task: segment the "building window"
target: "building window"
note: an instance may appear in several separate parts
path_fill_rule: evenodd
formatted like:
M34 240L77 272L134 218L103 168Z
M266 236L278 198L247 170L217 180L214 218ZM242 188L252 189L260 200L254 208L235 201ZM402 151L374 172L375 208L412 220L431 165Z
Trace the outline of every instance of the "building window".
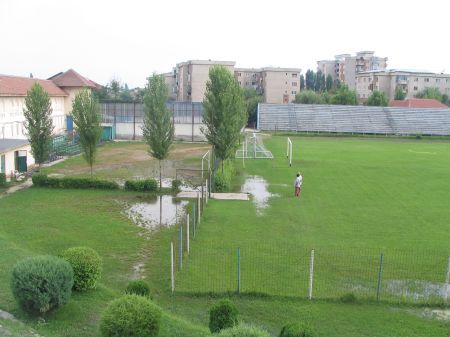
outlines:
M416 78L418 77L414 78L414 82L418 82L418 78Z
M257 82L252 82L252 85L255 85L256 83Z
M295 95L296 95L297 92L296 91L292 91L292 94Z
M440 79L436 78L436 83L440 83Z
M297 78L297 73L293 73L292 76L293 78Z
M249 85L249 82L246 82L246 85Z
M292 82L292 86L297 86L297 82Z
M239 77L241 77L242 73L241 75L241 72L238 72L237 75Z
M239 85L242 85L240 80L239 82L238 80Z
M429 78L425 78L424 81L425 82L429 82L431 80Z
M418 87L416 86L414 86L413 90L416 91L418 90Z

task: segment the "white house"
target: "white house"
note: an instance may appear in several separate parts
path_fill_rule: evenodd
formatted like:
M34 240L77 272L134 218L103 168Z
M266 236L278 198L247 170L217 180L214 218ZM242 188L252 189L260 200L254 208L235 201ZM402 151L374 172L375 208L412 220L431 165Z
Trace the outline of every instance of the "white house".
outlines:
M54 134L59 134L65 131L67 127L67 116L71 114L72 101L76 94L84 88L94 89L100 86L96 83L82 76L72 69L67 70L69 71L59 73L46 80L40 79L6 75L0 75L0 136L1 172L9 173L15 170L21 171L26 161L28 167L34 164L34 160L31 154L24 125L25 118L23 112L25 105L25 98L28 92L35 83L39 83L50 96L52 111L52 117L54 128Z

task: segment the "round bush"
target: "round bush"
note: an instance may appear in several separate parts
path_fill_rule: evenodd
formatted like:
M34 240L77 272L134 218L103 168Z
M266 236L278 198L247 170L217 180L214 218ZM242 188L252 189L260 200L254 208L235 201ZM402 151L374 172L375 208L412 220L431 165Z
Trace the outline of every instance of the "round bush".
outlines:
M130 281L128 284L125 292L128 294L133 294L151 298L150 293L150 288L148 284L145 281L141 280L133 280L135 281Z
M101 318L100 329L102 337L153 337L158 335L160 327L161 315L161 310L153 303L144 297L136 295L126 295L111 302Z
M210 311L210 315L209 326L211 332L216 333L223 329L229 328L237 325L238 321L238 311L234 304L230 300L226 299L220 301L213 306Z
M31 313L44 313L50 310L61 306L69 300L73 283L73 272L72 268L68 262L60 258L52 256L37 256L22 260L15 265L12 273L11 284L12 293L22 308Z
M357 300L356 296L352 293L349 293L345 294L340 297L340 301L344 303L356 303L357 301Z
M233 327L222 330L217 336L220 337L270 337L269 333L259 328L242 324L241 325L237 325Z
M293 323L291 324L285 325L282 329L280 335L280 337L314 337L315 335L311 329L311 328L307 326L302 323Z
M94 250L88 247L74 247L66 250L62 255L63 258L69 262L73 269L74 273L74 281L73 290L82 291L95 288L97 282L100 278L102 269L102 260L98 253Z

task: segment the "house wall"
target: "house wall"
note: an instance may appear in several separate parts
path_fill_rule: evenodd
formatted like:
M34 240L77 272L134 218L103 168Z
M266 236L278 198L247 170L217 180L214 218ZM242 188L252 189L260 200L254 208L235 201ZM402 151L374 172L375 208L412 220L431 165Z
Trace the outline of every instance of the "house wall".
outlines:
M0 139L4 138L21 139L26 139L26 131L24 124L25 119L24 117L23 110L25 107L25 97L21 96L9 97L0 96ZM65 129L65 116L66 102L64 97L51 97L52 115L54 129L54 133L58 133Z
M287 69L275 69L269 69L265 68L262 73L262 77L264 92L264 101L267 103L290 103L295 99L295 95L300 91L300 70L294 71ZM284 102L284 97L286 94L288 97L288 102Z
M26 146L19 147L15 149L7 151L7 152L0 153L0 157L5 154L5 172L0 172L6 174L8 180L10 180L12 174L13 176L15 169L15 151L26 151L27 153L27 164L28 168L32 167L35 163L34 158L31 153L31 146L29 145L24 145ZM0 168L1 170L1 165Z

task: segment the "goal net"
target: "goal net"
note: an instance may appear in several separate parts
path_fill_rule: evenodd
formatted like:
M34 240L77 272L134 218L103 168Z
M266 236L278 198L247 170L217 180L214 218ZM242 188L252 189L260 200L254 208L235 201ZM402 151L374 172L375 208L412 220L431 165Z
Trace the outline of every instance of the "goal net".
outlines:
M263 143L262 137L260 134L254 133L245 133L245 139L242 144L241 148L236 151L236 158L241 158L268 159L272 159L273 155L271 151L267 150Z

